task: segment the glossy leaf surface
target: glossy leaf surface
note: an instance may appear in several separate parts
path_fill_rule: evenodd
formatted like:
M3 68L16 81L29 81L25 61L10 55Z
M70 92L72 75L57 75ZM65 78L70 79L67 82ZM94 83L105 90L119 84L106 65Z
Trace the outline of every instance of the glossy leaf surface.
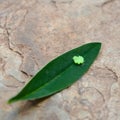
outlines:
M101 47L101 43L95 42L93 43L89 43L74 49L69 51L58 57L50 62L33 77L30 81L15 97L11 98L8 102L10 103L21 100L32 100L49 96L58 92L70 86L71 85L80 78L81 78L84 73L88 70L90 66L93 62L97 56ZM74 63L73 58L73 56L82 56L84 59L84 63L79 65Z

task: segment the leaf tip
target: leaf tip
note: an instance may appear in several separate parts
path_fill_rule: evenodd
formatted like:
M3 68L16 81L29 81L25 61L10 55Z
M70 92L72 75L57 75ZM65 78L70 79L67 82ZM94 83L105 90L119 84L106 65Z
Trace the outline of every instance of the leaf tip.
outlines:
M101 49L102 43L98 42L99 50Z
M13 101L14 100L10 99L6 102L9 104L13 103Z
M7 103L10 104L13 102L10 100L8 100Z
M100 42L93 42L94 46L95 44L100 51L102 44L101 42Z
M15 98L15 97L12 98L7 101L8 104L10 104L17 101Z
M101 42L96 42L96 43L101 49L102 43Z

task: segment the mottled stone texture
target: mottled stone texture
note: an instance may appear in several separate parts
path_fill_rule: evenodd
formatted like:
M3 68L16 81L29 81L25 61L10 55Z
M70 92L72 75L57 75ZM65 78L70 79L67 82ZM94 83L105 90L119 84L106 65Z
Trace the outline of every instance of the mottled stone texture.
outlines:
M120 0L0 0L0 120L120 120ZM98 58L86 74L82 78L69 88L55 95L44 100L39 100L32 102L18 102L9 106L6 102L7 100L18 92L30 79L33 75L47 63L51 60L64 52L88 42L93 42L95 41L102 42L102 49L100 53Z

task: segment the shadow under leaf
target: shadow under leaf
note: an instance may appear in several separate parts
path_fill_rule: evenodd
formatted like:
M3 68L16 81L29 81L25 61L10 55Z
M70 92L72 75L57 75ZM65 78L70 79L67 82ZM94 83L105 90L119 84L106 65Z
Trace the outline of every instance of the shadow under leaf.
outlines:
M34 108L39 106L37 105L45 101L49 98L51 97L49 96L47 97L34 100L30 100L25 102L24 103L21 107L20 105L19 112L19 114L29 111Z

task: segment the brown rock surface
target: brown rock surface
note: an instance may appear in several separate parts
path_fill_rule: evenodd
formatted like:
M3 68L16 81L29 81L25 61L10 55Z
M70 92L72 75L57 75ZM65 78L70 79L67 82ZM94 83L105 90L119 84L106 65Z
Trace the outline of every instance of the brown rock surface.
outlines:
M120 51L120 0L0 0L0 120L120 120ZM14 95L29 81L32 76L48 62L59 55L73 48L81 45L88 42L97 41L102 42L102 49L100 54L98 58L87 73L77 82L69 88L43 101L27 102L20 102L10 105L5 102Z

